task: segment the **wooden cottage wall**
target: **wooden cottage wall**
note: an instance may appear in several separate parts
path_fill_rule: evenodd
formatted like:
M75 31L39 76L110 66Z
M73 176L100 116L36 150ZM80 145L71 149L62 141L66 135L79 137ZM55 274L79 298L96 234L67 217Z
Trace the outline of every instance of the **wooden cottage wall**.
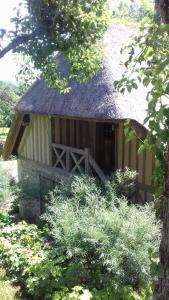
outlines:
M31 118L30 124L26 128L20 144L18 150L18 155L21 157L45 164L50 165L50 146L49 146L51 142L50 140L51 136L51 127L50 129L51 120L48 116L34 115L32 115Z
M48 116L32 115L30 125L26 127L25 131L18 149L18 156L47 165L50 165L50 147L51 143L61 144L78 148L91 148L91 153L95 158L96 150L96 144L98 148L96 141L96 122L60 118L56 117L49 118ZM139 139L135 139L127 143L124 133L124 122L122 121L117 124L115 131L115 169L124 169L126 166L138 172L138 184L136 198L137 202L149 201L152 199L151 186L151 178L153 173L154 163L154 156L147 150L138 154L138 149L140 145Z
M154 165L154 158L153 154L149 151L145 150L138 154L138 150L141 144L140 143L139 139L135 139L129 142L127 142L124 134L124 122L120 122L119 125L116 130L116 139L117 143L116 148L117 149L116 154L116 161L117 163L116 168L119 169L124 169L126 165L128 167L132 170L136 170L138 173L138 187L137 191L138 191L136 200L139 202L146 201L150 201L152 198L152 186L151 188L152 181L152 177ZM141 133L140 131L140 135L141 137Z
M52 117L52 142L56 144L61 144L73 147L82 149L86 148L90 148L91 150L91 154L95 157L96 134L96 124L97 123L83 120L63 119L65 118Z

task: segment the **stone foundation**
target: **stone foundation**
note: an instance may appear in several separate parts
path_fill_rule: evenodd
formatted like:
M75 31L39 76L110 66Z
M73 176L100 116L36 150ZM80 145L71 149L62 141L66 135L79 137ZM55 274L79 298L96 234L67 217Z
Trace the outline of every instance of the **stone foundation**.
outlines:
M19 181L23 180L25 178L29 178L28 180L30 183L31 185L31 183L36 184L38 185L39 183L39 177L38 173L35 166L34 168L32 164L33 163L31 163L27 160L22 159L18 159L18 177Z
M41 216L40 202L40 198L38 199L34 198L36 199L24 199L20 201L19 206L19 215L21 219L26 221L30 223L36 223L38 221L40 214Z
M29 160L20 158L19 160L18 158L18 175L19 181L26 180L26 186L25 190L30 189L35 187L39 189L39 197L35 196L36 197L29 197L29 195L20 201L20 207L19 209L21 218L29 222L36 222L40 215L44 212L45 204L44 196L49 190L53 189L57 182L58 182L63 179L62 175L58 174L57 170L54 169L48 166Z

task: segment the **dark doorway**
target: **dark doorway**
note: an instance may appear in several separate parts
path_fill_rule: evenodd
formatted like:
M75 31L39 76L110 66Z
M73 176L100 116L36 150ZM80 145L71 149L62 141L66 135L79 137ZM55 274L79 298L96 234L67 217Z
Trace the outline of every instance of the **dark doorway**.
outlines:
M105 173L109 173L115 170L115 128L114 124L110 123L97 123L96 126L96 160L98 164L102 169Z

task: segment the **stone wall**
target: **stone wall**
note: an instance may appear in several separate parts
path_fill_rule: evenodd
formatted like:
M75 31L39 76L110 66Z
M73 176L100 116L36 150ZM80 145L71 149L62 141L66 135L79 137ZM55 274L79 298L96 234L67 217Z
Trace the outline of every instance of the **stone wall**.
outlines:
M28 177L30 182L32 182L34 184L39 184L39 177L36 167L34 167L32 163L28 160L24 159L18 159L17 164L18 162L18 178L20 182L23 178L24 178Z
M23 219L28 222L36 222L39 217L41 213L40 196L41 195L37 196L37 192L35 198L33 195L33 189L34 189L36 185L37 190L39 186L39 178L38 174L35 169L32 168L28 161L19 159L18 162L18 178L20 182L24 180L24 184L25 186L25 181L27 185L25 189L25 195L20 199L19 208L19 212L21 219ZM30 195L32 191L32 196L30 196Z
M29 197L29 193L25 198L20 201L20 217L25 220L29 222L35 221L39 218L40 214L44 212L44 196L49 190L53 189L57 182L65 178L60 174L53 168L47 166L21 157L18 161L18 175L19 181L26 180L26 191L28 187L30 193L31 186L33 190L34 188L38 190L39 197Z

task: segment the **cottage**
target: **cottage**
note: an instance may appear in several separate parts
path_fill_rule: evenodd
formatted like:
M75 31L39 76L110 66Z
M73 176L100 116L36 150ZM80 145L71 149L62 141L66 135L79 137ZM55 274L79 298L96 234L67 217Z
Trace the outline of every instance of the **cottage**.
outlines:
M133 33L133 29L122 25L114 25L112 31L107 32L104 41L106 50L103 60L103 69L88 82L81 84L74 79L71 83L72 90L67 94L60 94L55 90L47 87L43 80L37 80L23 97L17 106L15 116L4 149L3 157L7 160L11 155L16 155L18 159L18 168L20 177L27 175L38 181L42 188L62 178L68 177L71 173L88 173L98 177L101 181L105 181L105 176L117 169L122 169L126 166L133 170L138 170L137 192L135 196L138 202L142 202L149 201L152 196L151 192L152 188L151 184L151 180L154 164L154 157L149 151L145 151L138 155L138 149L147 132L143 124L146 106L146 91L141 87L130 94L126 92L125 95L118 94L113 87L114 80L118 79L123 70L120 64L120 49L123 43L128 43L129 36ZM138 137L128 143L124 134L124 121L130 117ZM65 63L61 55L58 53L57 58L61 72L65 72Z

